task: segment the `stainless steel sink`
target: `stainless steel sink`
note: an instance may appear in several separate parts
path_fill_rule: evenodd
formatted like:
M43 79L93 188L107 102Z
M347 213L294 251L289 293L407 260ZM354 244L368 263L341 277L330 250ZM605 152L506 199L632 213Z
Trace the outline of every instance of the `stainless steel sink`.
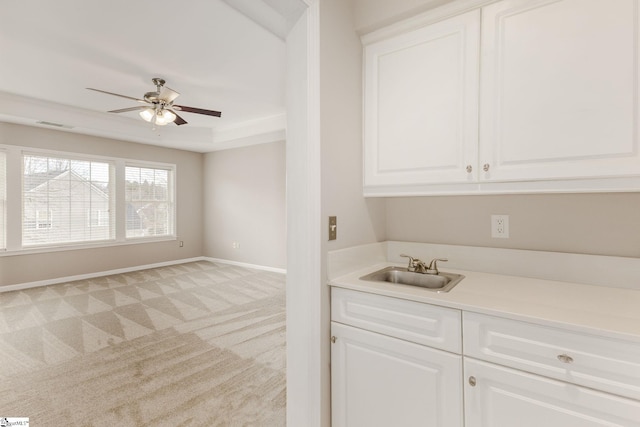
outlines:
M440 272L438 274L426 274L413 272L401 267L387 267L359 278L362 280L378 282L384 282L416 286L439 292L448 292L466 276L452 273Z

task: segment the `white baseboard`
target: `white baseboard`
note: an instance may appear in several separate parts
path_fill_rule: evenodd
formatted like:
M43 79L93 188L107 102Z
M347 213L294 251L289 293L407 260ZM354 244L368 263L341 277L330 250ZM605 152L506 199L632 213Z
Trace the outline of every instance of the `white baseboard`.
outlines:
M111 270L57 278L23 283L11 285L0 286L0 293L5 292L20 290L69 282L94 278L143 270L154 268L158 268L180 264L199 261L206 261L233 265L262 270L282 273L286 274L286 270L262 266L206 257L193 257L195 258L181 259L158 263L137 266Z
M237 266L254 269L285 274L286 274L286 269L271 267L252 264L234 261L222 259L208 257L204 257L201 259L208 261L218 263L222 263Z

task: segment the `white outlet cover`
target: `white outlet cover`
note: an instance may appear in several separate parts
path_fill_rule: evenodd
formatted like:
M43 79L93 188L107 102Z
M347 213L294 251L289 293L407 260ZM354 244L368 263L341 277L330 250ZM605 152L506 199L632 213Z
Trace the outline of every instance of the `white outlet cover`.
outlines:
M491 234L492 238L509 238L509 215L491 215Z

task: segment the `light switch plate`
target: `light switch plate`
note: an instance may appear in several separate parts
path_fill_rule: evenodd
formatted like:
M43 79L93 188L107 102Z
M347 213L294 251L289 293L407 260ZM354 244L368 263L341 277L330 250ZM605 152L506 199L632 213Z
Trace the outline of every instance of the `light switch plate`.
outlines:
M337 217L335 216L329 216L329 224L328 222L329 229L328 227L329 232L329 236L328 240L336 240L337 238Z

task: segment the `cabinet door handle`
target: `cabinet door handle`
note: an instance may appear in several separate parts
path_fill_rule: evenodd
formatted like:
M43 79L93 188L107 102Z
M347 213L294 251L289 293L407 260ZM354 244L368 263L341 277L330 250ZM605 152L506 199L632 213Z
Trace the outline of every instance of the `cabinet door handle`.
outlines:
M488 172L490 168L490 164L486 163L483 166L483 171Z
M467 173L471 173L473 170L472 166L471 165L467 165L466 167L466 171Z
M561 354L557 356L557 359L562 362L565 363L569 364L573 362L574 360L572 357L566 354Z
M477 386L476 385L476 378L474 376L470 376L468 380L469 384L473 387Z
M334 343L335 343L337 339L336 336L331 336L331 342Z

